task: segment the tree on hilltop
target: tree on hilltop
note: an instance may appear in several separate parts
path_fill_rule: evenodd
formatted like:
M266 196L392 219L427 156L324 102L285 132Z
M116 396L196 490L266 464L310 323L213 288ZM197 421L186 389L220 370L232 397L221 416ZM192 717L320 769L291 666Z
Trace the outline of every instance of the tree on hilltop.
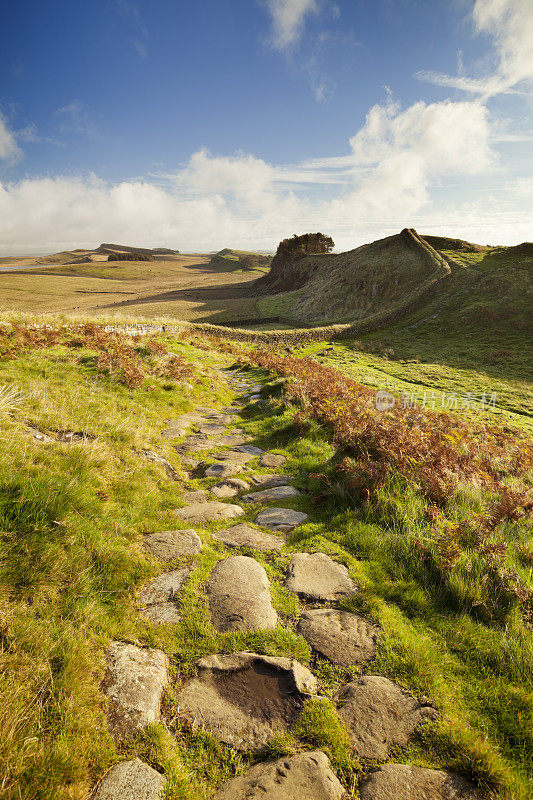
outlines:
M334 242L332 238L319 232L317 233L306 233L299 236L295 234L291 237L283 240L279 243L276 254L283 259L290 259L290 260L308 255L323 254L330 252L334 246Z

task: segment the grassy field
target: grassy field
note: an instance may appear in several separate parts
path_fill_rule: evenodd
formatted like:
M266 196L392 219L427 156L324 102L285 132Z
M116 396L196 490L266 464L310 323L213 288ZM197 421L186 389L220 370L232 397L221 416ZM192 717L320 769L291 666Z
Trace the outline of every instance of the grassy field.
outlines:
M70 313L88 315L114 315L124 313L146 318L166 316L175 319L188 319L216 323L258 316L250 289L252 281L264 273L260 270L241 270L221 271L209 265L209 256L180 255L169 257L158 257L154 262L97 262L56 266L45 266L14 272L0 272L0 311L32 311L36 313ZM25 261L14 259L4 259L4 267Z
M346 450L334 428L320 417L320 396L313 393L318 368L292 376L282 398L278 385L265 393L272 398L262 410L246 410L241 421L255 445L286 454L285 470L304 493L286 504L310 513L310 521L289 536L287 550L273 556L249 551L267 570L280 623L273 631L217 635L210 626L203 582L225 550L210 534L217 524L198 528L204 548L181 598L182 622L162 628L140 618L134 604L134 590L161 568L144 558L140 545L143 532L180 527L171 511L181 504L181 486L168 478L161 467L139 457L140 449L158 449L179 471L180 457L159 435L166 421L198 405L226 405L231 398L217 371L241 353L245 363L258 361L255 349L188 338L157 337L159 344L102 336L89 327L67 332L4 333L0 339L0 406L4 435L0 442L0 638L2 649L0 747L1 794L10 800L86 800L91 786L110 764L136 753L170 777L166 800L207 800L224 780L243 771L250 762L204 732L192 730L177 717L174 690L167 692L163 723L118 748L107 731L99 689L105 647L110 638L163 648L170 656L175 680L190 673L200 655L244 649L291 656L311 665L320 682L321 699L311 700L290 733L271 742L271 755L317 747L326 750L347 790L373 765L351 758L347 737L329 699L340 682L354 675L311 655L306 642L293 630L302 606L281 584L291 550L323 550L347 565L360 590L344 607L365 615L381 626L376 659L364 671L385 675L435 703L440 717L392 760L457 770L507 800L527 800L533 790L533 640L525 609L512 591L514 570L522 586L532 587L530 529L521 514L502 521L490 535L488 543L506 542L500 587L491 571L470 529L450 572L441 561L429 561L426 551L449 561L448 539L463 519L482 521L495 503L495 492L460 480L433 512L421 481L412 481L396 466L377 487L371 470L353 489L335 471ZM532 484L505 459L493 458L501 466L498 481L519 493ZM339 420L347 420L336 383L324 384L324 396ZM269 380L286 367L273 361L269 372L251 363L251 379ZM65 430L85 432L86 438L71 444L55 440ZM208 488L214 482L192 475L186 488ZM173 377L169 353L177 354L183 377ZM346 397L365 403L365 391L348 387ZM252 520L259 508L252 505L241 520ZM55 441L35 440L35 429ZM385 462L376 450L373 465Z

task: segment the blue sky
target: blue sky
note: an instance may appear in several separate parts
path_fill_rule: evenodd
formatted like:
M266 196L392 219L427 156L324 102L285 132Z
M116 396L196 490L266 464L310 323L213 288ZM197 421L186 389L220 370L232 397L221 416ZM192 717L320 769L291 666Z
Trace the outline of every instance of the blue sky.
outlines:
M340 250L410 227L484 242L513 243L531 238L533 216L533 3L529 0L205 0L192 4L173 0L94 0L90 3L18 1L0 13L0 254L43 252L113 240L199 251L227 246L269 248L290 233L320 229L334 236Z

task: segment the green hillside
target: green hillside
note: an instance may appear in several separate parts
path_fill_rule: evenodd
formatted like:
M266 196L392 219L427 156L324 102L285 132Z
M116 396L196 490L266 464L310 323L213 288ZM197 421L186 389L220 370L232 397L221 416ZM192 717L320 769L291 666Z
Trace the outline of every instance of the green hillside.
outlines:
M266 269L270 263L271 257L251 251L239 250L228 248L224 248L213 255L209 263L213 269L224 271L246 270L253 269L262 268Z
M0 769L3 796L10 800L86 800L109 767L137 756L166 783L162 800L211 800L224 783L271 759L321 749L350 799L379 763L406 764L456 772L488 800L527 800L532 792L533 659L530 502L532 442L506 425L492 427L482 415L397 407L383 413L374 406L377 373L407 382L409 362L430 382L441 379L428 362L383 353L384 339L313 345L292 358L282 349L208 338L193 331L142 336L104 331L96 324L42 318L37 326L5 316L0 327L0 409L4 434L0 442L0 636L2 668L0 675ZM198 659L246 651L298 660L317 680L315 692L299 700L298 710L263 747L232 748L208 723L186 715L180 693L197 674ZM363 676L386 678L431 712L402 742L374 757L357 755L337 698L339 688ZM114 641L144 654L158 650L170 659L168 679L155 720L124 739L111 734L113 695L106 694L106 654ZM250 629L215 629L207 586L214 566L238 554L250 557L264 570L276 620L271 628ZM375 634L375 643L362 660L343 665L310 645L298 623L302 613L323 606L341 609ZM296 554L319 553L346 568L342 579L351 589L333 600L312 602L287 583L290 562ZM280 507L306 515L293 531L270 533L277 547L224 545L236 522L247 524L257 536L268 534L257 514ZM165 623L146 615L141 587L175 572L187 576L178 593L164 598L180 615ZM199 536L197 549L161 563L146 548L147 537L160 531L190 537L191 524ZM205 475L206 465L217 464L221 447L245 462L232 477L246 482L220 500L220 478ZM202 491L205 499L242 508L237 520L191 521L185 516ZM274 473L295 489L280 500L242 497ZM395 328L398 348L414 348L417 336L431 342L433 320L422 320L417 328ZM264 717L275 698L263 686L260 666L255 691ZM462 368L453 367L456 392L469 390L468 350ZM518 367L493 366L518 397ZM444 357L459 359L459 326ZM229 704L233 685L229 677L220 690ZM260 387L260 404L240 400ZM382 701L363 722L371 730ZM235 441L245 442L251 453L235 448ZM238 692L248 690L244 674ZM263 724L260 714L250 730Z

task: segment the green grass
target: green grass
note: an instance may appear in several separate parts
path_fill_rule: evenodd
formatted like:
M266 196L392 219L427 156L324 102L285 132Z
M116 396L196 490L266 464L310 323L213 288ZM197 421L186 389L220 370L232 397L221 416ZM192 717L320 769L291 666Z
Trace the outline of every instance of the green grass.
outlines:
M328 473L335 448L327 433L315 422L303 430L294 423L298 408L278 402L279 389L272 389L272 402L261 410L246 409L243 423L255 445L287 455L282 471L295 476L296 486L309 491L285 503L310 514L308 522L288 536L288 547L279 555L247 550L267 571L280 624L272 631L217 634L211 627L203 587L211 569L226 551L211 534L221 523L198 528L204 547L180 596L182 619L177 625L157 626L142 619L135 607L134 590L162 568L144 557L140 546L142 533L180 527L171 511L182 504L180 485L169 480L160 466L145 461L136 454L143 448L159 448L179 470L179 456L159 435L165 421L199 405L226 405L231 398L211 370L233 359L203 340L163 338L169 349L197 364L198 379L190 393L165 380L151 377L135 390L95 373L93 351L57 346L28 351L0 363L0 404L3 432L0 442L0 643L3 669L0 680L0 771L3 796L12 800L82 800L110 764L136 754L168 776L167 800L209 800L222 782L245 771L255 756L238 754L201 730L192 730L177 714L176 685L164 697L162 724L151 726L134 740L118 748L107 731L99 684L103 670L103 654L110 637L161 648L169 654L175 679L192 674L196 660L207 653L247 650L293 657L313 667L323 697L310 700L290 732L270 743L271 756L319 747L329 754L339 778L350 792L371 766L352 758L345 731L330 700L339 684L359 673L340 669L314 657L294 626L302 606L282 585L291 550L320 550L345 563L361 590L342 607L363 614L381 626L376 660L363 671L384 674L414 692L429 697L439 710L439 720L423 729L408 748L393 755L392 760L453 769L495 789L499 800L526 800L533 791L533 678L533 636L514 609L502 624L474 613L479 578L465 567L451 588L439 585L417 557L415 542L428 528L417 490L392 477L372 504L354 504L346 495L334 494L315 505L312 495L321 490L308 473ZM365 372L367 381L390 365L390 380L404 379L406 366L378 355L336 346L328 357ZM41 443L28 434L28 425L49 433L62 429L83 430L97 437L82 444ZM464 486L449 502L446 514L459 521L467 510L481 510L487 498ZM531 582L531 566L519 561L517 545L527 544L529 534L523 523L510 523L505 534L522 579ZM455 380L467 387L469 369L450 367L431 381ZM215 481L197 477L186 488L209 488ZM239 521L252 521L261 506L253 505ZM519 392L509 377L505 381L518 398ZM252 370L252 379L266 377Z

